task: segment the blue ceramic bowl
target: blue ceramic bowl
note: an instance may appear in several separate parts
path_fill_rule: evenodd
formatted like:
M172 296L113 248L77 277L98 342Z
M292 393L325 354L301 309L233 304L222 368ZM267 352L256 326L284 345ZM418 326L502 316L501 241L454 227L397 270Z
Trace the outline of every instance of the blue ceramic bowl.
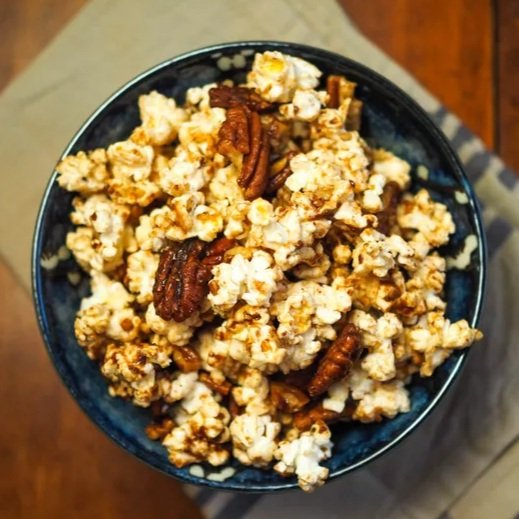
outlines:
M201 49L167 61L143 73L118 90L81 127L61 156L84 150L107 146L113 142L127 138L133 128L139 124L137 100L141 94L157 90L182 102L186 89L230 78L242 82L255 53L276 49L312 62L326 75L332 73L343 74L358 84L358 97L364 101L362 132L370 144L386 148L408 161L413 166L413 190L425 185L435 199L447 205L455 220L457 230L442 253L453 257L462 248L467 235L474 234L479 242L467 269L448 271L446 286L447 314L450 319L467 318L473 327L477 324L482 302L485 273L485 243L478 206L472 189L456 157L444 136L415 102L389 81L364 66L336 54L302 45L273 42L238 42ZM77 343L73 331L74 317L82 298L88 294L88 277L83 274L72 259L61 260L55 268L49 260L64 243L66 234L72 227L69 220L73 195L58 187L54 171L44 195L35 230L32 269L34 298L42 334L50 356L65 385L91 420L120 446L150 465L185 482L210 486L217 489L249 491L273 491L296 486L295 478L285 479L273 472L242 466L233 461L236 471L234 476L222 482L215 482L191 476L187 468L178 469L168 462L166 451L158 442L150 441L144 432L150 413L121 399L108 397L107 385L94 362L90 361ZM412 406L410 412L376 424L341 424L333 427L333 457L326 462L332 479L362 466L388 450L413 431L436 405L458 374L466 356L465 352L457 351L428 379L414 378L410 387ZM458 204L453 195L455 190L465 193L469 199L467 204ZM415 175L417 166L425 166L429 172L427 182ZM76 286L68 282L71 277L81 280Z

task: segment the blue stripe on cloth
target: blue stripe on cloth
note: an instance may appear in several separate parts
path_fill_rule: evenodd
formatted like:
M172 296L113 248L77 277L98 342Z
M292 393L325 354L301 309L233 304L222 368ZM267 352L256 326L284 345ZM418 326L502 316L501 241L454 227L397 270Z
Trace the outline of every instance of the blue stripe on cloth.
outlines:
M216 491L206 488L204 488L192 499L201 507L216 495Z
M244 518L246 514L262 496L258 494L243 494L234 496L230 502L211 519L239 519Z
M475 138L473 134L464 126L460 125L455 135L451 140L451 144L456 151L463 145L467 142Z
M443 121L448 113L445 107L441 106L439 109L434 112L429 113L430 116L436 125L440 127Z
M494 254L506 240L512 232L512 227L506 222L502 218L496 217L490 224L487 228L486 231L489 258L491 258Z
M483 175L489 166L491 158L491 153L484 151L478 153L471 158L464 164L465 170L469 179L472 183L476 183Z
M502 184L508 188L509 189L513 189L517 184L518 180L516 174L508 168L504 168L498 173L498 177Z

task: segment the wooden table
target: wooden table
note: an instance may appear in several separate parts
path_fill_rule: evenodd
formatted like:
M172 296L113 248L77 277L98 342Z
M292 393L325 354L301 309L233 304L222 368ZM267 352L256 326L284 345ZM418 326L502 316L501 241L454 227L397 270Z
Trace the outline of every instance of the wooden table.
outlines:
M169 518L200 517L199 513L175 482L141 464L117 448L89 422L59 383L42 346L35 322L30 299L6 266L0 263L0 364L3 368L0 389L0 414L3 418L0 430L0 518L22 517ZM519 170L519 58L519 2L514 0L339 0L352 18L370 38L413 74L492 148L502 155L509 164ZM46 45L86 2L86 0L0 0L0 31L3 41L0 47L0 91Z

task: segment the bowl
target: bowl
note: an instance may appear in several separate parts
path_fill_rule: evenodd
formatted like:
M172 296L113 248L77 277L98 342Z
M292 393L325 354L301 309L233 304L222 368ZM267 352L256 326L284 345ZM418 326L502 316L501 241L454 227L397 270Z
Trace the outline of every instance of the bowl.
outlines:
M203 48L166 61L141 74L120 88L94 112L78 131L64 151L62 157L81 150L102 147L126 138L139 122L137 102L138 96L154 89L181 102L187 88L228 79L244 81L245 69L250 68L255 52L276 50L308 60L322 70L324 77L331 73L343 74L358 84L357 95L364 103L361 132L369 143L389 149L409 162L413 173L412 190L426 186L434 199L447 205L455 221L456 231L442 251L442 255L455 256L462 250L469 234L477 238L477 246L463 270L448 270L446 285L447 315L452 320L466 318L472 326L477 326L484 290L486 249L480 214L475 196L458 160L446 139L420 107L405 93L388 80L364 66L334 53L298 44L259 41L230 43ZM186 483L208 486L217 489L247 491L274 491L298 486L295 478L283 478L274 472L239 465L235 460L230 463L236 468L235 474L224 481L213 481L191 474L188 467L179 469L168 462L166 450L160 443L149 440L144 431L150 412L107 394L107 385L95 363L88 359L74 337L73 324L81 299L88 294L88 276L81 272L64 247L66 233L73 228L69 220L73 195L58 187L54 171L44 194L36 225L32 257L33 294L40 327L50 358L68 390L91 420L122 448L153 467ZM457 376L467 355L466 351L457 351L428 379L414 378L410 386L411 410L393 419L371 424L340 424L333 427L334 455L324 464L330 469L330 479L340 476L368 463L390 449L417 428L436 405ZM466 203L459 203L454 191L464 193Z

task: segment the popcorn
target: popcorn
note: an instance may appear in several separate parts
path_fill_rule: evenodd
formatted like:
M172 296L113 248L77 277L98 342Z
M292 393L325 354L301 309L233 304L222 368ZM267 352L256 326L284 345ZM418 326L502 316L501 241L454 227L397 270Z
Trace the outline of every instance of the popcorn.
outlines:
M228 459L229 453L223 445L229 438L228 424L230 419L227 409L221 406L212 392L205 384L196 381L191 390L180 402L173 412L173 420L177 425L164 439L162 443L167 448L170 461L178 467L182 467L188 464L200 461L206 461L215 467L224 464Z
M236 89L219 89L223 105L245 103L252 112L261 104L269 109L249 118L246 111L211 107L209 91L218 84L189 88L183 106L155 91L139 96L141 123L128 138L107 147L66 157L57 165L59 186L77 193L70 218L76 227L65 240L79 266L91 275L91 295L83 298L73 326L77 340L108 381L108 392L144 408L155 402L166 416L146 429L149 439L162 441L171 463L180 468L193 463L225 464L232 454L240 463L296 476L302 490L311 491L324 483L329 470L320 464L331 456L331 433L326 424L340 417L371 423L409 411L411 403L406 387L413 373L428 377L456 349L467 347L482 335L464 320L451 323L445 316L446 261L434 250L448 241L456 226L446 206L431 199L426 190L410 193L410 164L386 150L370 148L357 131L362 102L355 98L355 84L340 75L328 78L327 91L317 90L322 72L304 60L273 51L257 54L245 84ZM385 200L396 188L396 221L386 226Z
M146 95L141 95L138 102L143 128L150 143L155 146L159 146L171 143L176 137L179 128L187 119L187 114L185 110L177 107L174 99L168 98L155 91L153 91Z
M299 58L285 55L277 51L267 51L261 54L256 53L253 66L247 77L247 83L252 87L265 99L272 102L290 102L294 95L296 89L308 90L317 87L321 72L315 66Z
M134 298L129 294L121 283L112 281L102 273L93 271L91 282L92 296L83 299L74 324L75 335L80 345L84 346L90 358L97 358L107 342L114 340L125 342L130 342L137 338L141 324L141 320L130 306Z
M405 330L405 339L408 347L413 351L418 352L423 355L423 360L420 365L420 374L423 376L430 376L436 367L440 364L451 354L452 350L465 348L483 336L480 331L471 328L465 319L452 323L444 317L443 312L433 311L421 317L416 325Z
M358 401L357 406L353 415L353 419L366 423L374 421L380 421L383 417L392 418L401 412L407 412L410 408L410 402L408 393L404 386L403 382L399 380L388 382L378 382L374 381L368 377L366 372L357 369L352 371L350 378L350 386L351 396L354 400Z
M84 230L80 227L67 235L67 245L83 268L88 271L92 269L107 272L114 269L122 263L125 243L125 225L130 213L129 208L112 202L104 194L95 194L85 200L77 196L73 201L74 210L71 214L71 219L74 224L84 226L92 230Z
M106 166L107 159L105 149L97 149L87 153L81 151L74 155L70 155L66 157L56 166L56 170L59 174L57 180L60 186L69 191L75 191L85 195L88 195L101 192L106 189L106 183L110 176Z
M283 276L281 269L273 264L273 257L266 252L258 250L254 252L251 258L247 260L240 254L235 255L229 263L221 263L213 268L213 278L210 284L210 293L208 298L214 310L219 314L224 315L235 306L239 299L252 306L267 306L278 282Z
M156 209L154 214L154 218L152 219L151 215L142 215L139 219L139 223L135 229L135 239L140 249L148 251L158 252L161 250L165 243L166 238L164 229L159 226L156 226L156 219L157 215L162 215L163 211Z
M277 265L283 270L287 270L300 263L315 257L315 252L311 245L315 240L324 236L330 227L330 222L322 219L310 220L303 211L296 208L280 208L275 208L272 220L266 225L252 224L246 242L246 247L263 247L272 251Z
M193 87L189 88L186 92L186 103L188 107L192 106L193 108L205 111L210 108L209 100L209 90L210 90L218 85L215 83L211 83L200 87Z
M151 303L146 310L145 320L151 331L161 336L166 337L169 343L176 346L184 346L188 344L194 334L196 327L201 326L202 321L198 315L194 315L183 322L169 321L164 321L161 317L157 315L153 303Z
M383 205L381 197L386 181L386 176L376 173L370 176L367 187L363 194L362 201L362 205L363 209L369 212L377 212L383 210Z
M153 298L152 292L155 279L155 275L159 261L157 255L148 250L140 250L127 256L127 267L126 274L128 278L128 286L131 293L136 294L136 301L141 304L146 304L151 302Z
M313 425L309 431L304 432L296 439L289 441L285 440L280 442L277 449L274 454L275 458L280 461L274 465L274 470L284 475L296 474L298 478L298 484L305 491L310 492L323 485L328 475L329 469L318 464L330 457L332 444L330 440L331 434L327 426L322 422Z
M238 171L233 164L226 165L228 166L217 168L212 178L209 183L208 188L209 192L207 196L208 203L224 200L229 202L232 201L238 202L243 200L243 193L237 182L238 176ZM249 202L247 202L248 207Z
M348 179L344 178L343 170L337 165L328 151L314 150L304 154L300 154L291 159L290 166L293 173L286 179L285 186L293 192L302 192L305 197L291 197L297 205L307 205L314 214L321 214L335 211L341 202L352 197L352 186Z
M245 305L232 313L222 325L216 329L215 336L218 340L223 342L227 353L232 359L268 374L277 371L279 365L283 359L285 351L281 346L274 327L270 323L270 317L267 309Z
M415 251L404 239L397 235L392 235L388 237L371 228L363 231L359 236L359 240L356 246L352 252L352 263L354 272L361 273L366 273L371 272L379 277L385 277L397 263L411 271L415 268Z
M198 378L198 372L190 372L188 373L176 373L171 379L167 378L163 378L158 381L160 393L165 402L172 403L184 399L195 390L196 385Z
M192 237L197 237L205 241L213 241L223 227L223 218L214 208L204 205L204 195L200 192L192 192L172 199L168 205L152 210L148 219L141 219L141 224L144 228L137 228L136 233L137 241L144 241L144 248L155 248L155 242L162 243L167 239L174 241L182 241ZM146 232L150 228L150 233L146 238Z
M428 248L438 247L447 243L450 234L454 233L455 227L453 220L445 205L432 201L429 194L425 189L421 189L416 195L406 194L403 196L402 201L397 210L398 224L404 229L413 229L418 231L409 244L412 245L419 244L422 237L430 247Z
M280 106L280 112L285 118L294 120L307 121L313 121L318 117L321 106L321 96L314 90L305 90L297 89L293 96L292 103Z
M276 317L279 323L278 334L281 338L290 342L298 335L307 332L311 327L316 327L317 337L333 340L336 336L335 332L331 325L335 323L341 318L341 314L351 309L351 299L346 291L337 290L330 286L317 283L313 281L299 281L289 285L288 290L280 295L279 299L274 302L271 309L272 315Z
M126 180L132 180L137 183L146 180L150 176L154 154L153 148L147 144L143 146L129 140L115 143L109 146L107 150L107 155L113 176L117 179Z
M266 466L272 461L277 445L275 440L281 429L281 425L273 421L270 415L257 416L257 415L242 414L236 417L231 423L229 427L233 444L233 456L245 465Z
M316 283L312 281L301 281L289 285L288 290L280 295L271 308L271 314L276 317L279 323L277 334L286 348L286 353L280 368L286 373L291 370L299 370L311 364L322 346L322 340L332 340L336 338L336 333L332 325L340 319L342 314L351 308L351 300L346 291L336 290L332 287Z
M240 362L229 356L229 343L216 337L215 331L207 331L199 334L195 347L201 357L203 369L211 373L217 372L233 378L237 378L242 370L243 366Z
M269 391L269 384L267 378L258 369L243 368L237 376L237 386L233 388L232 395L239 407L244 407L244 412L253 415L264 415L272 412L272 407L268 399Z
M156 383L156 366L165 367L171 363L169 350L154 345L127 343L123 344L112 344L108 345L105 357L101 367L101 373L111 381L110 393L114 396L130 397L135 405L143 407L149 406L152 401L158 399L159 393Z
M396 182L402 190L408 189L410 182L410 165L405 161L396 156L389 151L381 149L374 149L372 154L373 158L373 170L375 174L384 176L387 181Z
M323 400L322 404L323 408L337 413L342 413L345 408L346 401L349 395L349 385L347 380L340 380L333 384L328 390L328 397Z
M216 143L218 139L218 131L225 118L225 110L220 108L209 108L202 111L193 113L188 121L181 125L178 136L181 147L186 149L192 159L209 159L213 158L216 152Z
M362 344L369 348L370 352L364 357L361 363L361 367L367 372L371 379L379 381L385 381L393 379L396 375L395 358L392 345L392 339L397 339L403 332L403 325L396 315L391 313L386 313L377 319L371 315L361 310L354 310L350 315L350 322L356 325L361 332Z
M188 151L178 146L175 155L169 160L162 156L158 157L156 165L159 177L158 183L163 191L172 196L179 196L184 194L198 191L204 187L209 179L209 171L207 166L202 166L201 158L195 159L190 157Z

